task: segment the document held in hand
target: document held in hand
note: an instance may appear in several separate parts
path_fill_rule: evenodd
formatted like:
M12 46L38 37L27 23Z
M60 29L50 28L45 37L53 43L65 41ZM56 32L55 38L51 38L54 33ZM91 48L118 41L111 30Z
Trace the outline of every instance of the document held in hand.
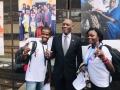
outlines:
M50 84L48 84L46 83L43 87L43 89L41 90L50 90Z
M76 90L79 90L83 89L86 85L85 78L86 74L82 72L80 72L77 77L73 82L73 85Z

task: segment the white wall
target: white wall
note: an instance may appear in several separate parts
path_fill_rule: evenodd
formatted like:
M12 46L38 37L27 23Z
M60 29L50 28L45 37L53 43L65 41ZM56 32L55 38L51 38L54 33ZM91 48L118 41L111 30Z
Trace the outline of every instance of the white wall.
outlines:
M34 3L44 2L49 3L49 0L33 0L32 5L36 4Z

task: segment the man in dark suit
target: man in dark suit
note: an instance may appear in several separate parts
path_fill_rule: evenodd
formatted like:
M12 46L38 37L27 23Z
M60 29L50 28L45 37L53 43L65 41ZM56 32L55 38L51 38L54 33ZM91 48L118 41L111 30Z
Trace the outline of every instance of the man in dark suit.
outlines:
M42 16L42 20L44 27L49 28L51 28L51 13L46 5L44 5L44 11L45 11L43 15Z
M55 90L75 90L72 84L73 80L74 81L76 77L76 72L79 67L80 63L81 65L82 60L82 56L81 43L80 38L72 34L71 33L72 30L74 26L72 20L68 19L65 19L62 24L62 28L63 34L55 36L53 39L52 47L51 50L52 51L51 58L55 58L55 62L53 74ZM48 52L46 55L47 56Z

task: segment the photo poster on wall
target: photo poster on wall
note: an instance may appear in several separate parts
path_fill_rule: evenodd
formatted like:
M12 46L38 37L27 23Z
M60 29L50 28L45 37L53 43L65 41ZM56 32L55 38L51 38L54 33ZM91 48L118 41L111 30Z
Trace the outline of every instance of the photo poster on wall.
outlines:
M36 39L41 39L41 30L44 28L49 28L51 32L51 36L54 36L56 33L56 0L19 0L18 4L19 8L19 39L20 41L24 41L29 38L32 38L32 40L34 39L38 40Z
M104 44L107 44L115 48L119 48L120 50L120 47L118 43L120 42L120 14L120 0L80 0L81 2L81 23L82 29L81 34L82 42L87 45L88 44L86 38L86 33L88 29L89 31L89 28L98 28L103 33L104 39Z
M0 1L0 43L1 41L0 46L0 55L4 55L4 27L3 22L4 24L3 19L4 21L3 12L3 1Z
M87 30L92 27L100 29L104 35L104 39L107 40L113 40L120 39L120 0L81 0L81 20L82 28L82 32L81 34L83 38L85 37L86 33Z

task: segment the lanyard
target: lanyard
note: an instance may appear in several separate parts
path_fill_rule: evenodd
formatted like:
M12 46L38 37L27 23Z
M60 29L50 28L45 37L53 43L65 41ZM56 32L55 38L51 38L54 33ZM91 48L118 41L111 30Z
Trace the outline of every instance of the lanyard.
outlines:
M43 44L42 45L44 56L44 63L46 67L46 61L45 52ZM47 47L48 49L48 45L47 43ZM42 43L42 42L41 41L41 43Z
M96 48L96 47L91 51L90 49L89 53L90 53L87 58L87 62L86 65L87 63L87 67L90 60L93 53L95 52Z

